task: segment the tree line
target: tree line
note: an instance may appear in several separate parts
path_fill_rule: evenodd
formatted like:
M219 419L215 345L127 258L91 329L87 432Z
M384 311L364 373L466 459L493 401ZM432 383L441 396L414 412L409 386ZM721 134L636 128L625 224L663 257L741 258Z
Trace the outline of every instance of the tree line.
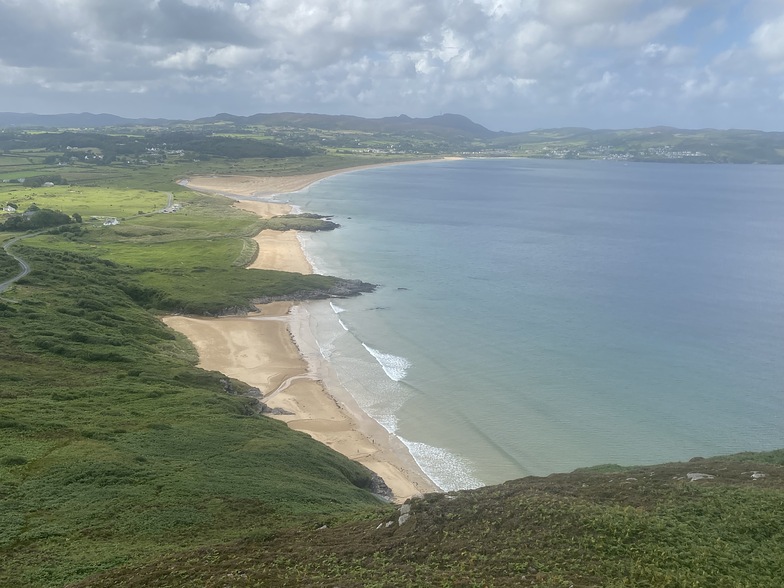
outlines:
M95 163L110 164L119 156L134 156L171 151L184 151L197 158L224 157L233 159L252 158L279 158L311 155L310 151L304 148L288 146L273 140L264 140L219 136L210 134L184 131L155 133L148 133L141 137L68 131L56 133L36 133L12 132L0 134L0 150L7 151L37 149L43 149L49 152L63 152L63 158L71 157L74 152L83 154L86 149L100 150L103 159Z
M16 214L7 218L5 222L0 225L0 231L25 231L42 229L75 223L82 223L82 218L77 212L72 216L62 212L50 209L40 209L33 203L24 214Z

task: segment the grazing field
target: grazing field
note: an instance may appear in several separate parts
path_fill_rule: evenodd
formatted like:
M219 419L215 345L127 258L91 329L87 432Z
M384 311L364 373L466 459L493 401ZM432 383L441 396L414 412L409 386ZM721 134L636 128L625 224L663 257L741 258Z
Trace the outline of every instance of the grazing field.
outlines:
M85 220L91 216L112 217L123 217L135 215L140 212L150 212L163 209L167 203L168 193L155 191L94 187L68 186L59 186L36 188L19 187L7 188L0 193L0 199L16 203L21 211L26 210L32 203L41 208L58 209L70 215L78 212Z

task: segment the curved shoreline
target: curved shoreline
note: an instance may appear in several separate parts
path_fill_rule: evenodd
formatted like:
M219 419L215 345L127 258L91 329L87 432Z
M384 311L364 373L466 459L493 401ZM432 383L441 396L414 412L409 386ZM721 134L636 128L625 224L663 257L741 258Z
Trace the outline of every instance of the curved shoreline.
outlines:
M165 317L164 322L190 339L199 352L199 367L224 373L259 389L266 406L288 414L271 415L350 458L361 463L380 476L392 491L395 501L402 502L412 496L441 490L421 469L404 443L363 411L348 391L343 388L329 362L322 356L311 327L307 303L272 303L258 306L260 315L211 319L177 316ZM271 200L272 196L301 190L316 182L335 175L380 166L371 165L298 176L270 177L235 176L195 177L182 183L193 189L235 198L235 206L263 217L285 214L292 209L288 204ZM309 273L313 272L295 232L262 231L254 238L260 247L260 254L250 267ZM425 162L396 162L382 165L392 165ZM250 197L267 199L263 201L245 199Z
M212 175L208 176L196 176L180 181L182 185L194 190L232 197L236 199L255 198L263 198L270 199L277 195L300 191L317 182L330 177L355 171L400 165L411 165L464 159L460 157L443 157L445 158L377 163L343 168L308 174L285 176ZM285 203L267 201L268 203L286 206Z

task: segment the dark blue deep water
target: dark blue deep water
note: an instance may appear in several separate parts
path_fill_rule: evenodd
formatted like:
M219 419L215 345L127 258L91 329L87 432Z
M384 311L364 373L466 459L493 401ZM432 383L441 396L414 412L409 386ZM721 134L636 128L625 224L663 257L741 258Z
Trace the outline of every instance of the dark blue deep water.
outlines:
M517 159L456 161L378 168L332 177L291 198L305 210L333 214L343 228L303 239L318 271L382 284L377 293L335 303L316 303L311 308L323 354L330 359L342 381L371 415L404 440L425 470L444 488L465 487L533 474L540 475L603 463L642 464L743 451L784 447L784 167L690 165Z

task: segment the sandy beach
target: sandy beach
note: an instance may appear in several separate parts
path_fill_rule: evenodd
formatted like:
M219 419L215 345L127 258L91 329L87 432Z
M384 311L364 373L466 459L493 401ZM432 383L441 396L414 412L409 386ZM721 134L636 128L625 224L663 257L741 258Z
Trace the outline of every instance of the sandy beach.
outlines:
M317 181L347 170L336 170L311 174L291 176L202 176L189 178L186 185L190 188L195 190L226 194L230 196L252 197L268 197L278 194L298 191Z
M382 477L394 494L395 501L401 502L412 496L440 490L420 469L402 442L363 412L350 395L339 384L333 370L322 357L310 329L307 304L273 303L257 307L260 313L242 317L202 318L179 316L164 317L164 322L189 338L199 353L199 366L205 369L218 371L258 388L269 408L279 408L291 413L273 417L285 421L292 428L306 433L344 455L361 463ZM286 177L198 177L189 179L186 185L194 189L223 194L230 197L265 197L301 189L321 179L350 170L337 170L315 174ZM254 237L259 246L259 255L250 267L312 273L295 231L280 232L267 230ZM280 202L239 199L234 205L263 217L288 213L292 207Z
M280 194L299 191L316 182L332 176L362 169L367 169L397 165L407 165L459 159L459 157L448 157L438 159L380 163L292 176L225 176L221 175L209 176L194 176L181 183L194 190L223 194L227 196L265 198ZM273 203L284 206L282 203Z
M253 213L263 218L267 218L292 212L293 207L288 204L271 200L275 195L298 191L316 182L335 175L352 171L401 164L392 162L292 176L194 176L180 183L191 189L221 195L234 199L236 207ZM278 231L264 230L253 238L259 246L259 256L247 267L257 269L268 269L309 274L314 272L303 252L296 231ZM430 160L403 163L426 163Z
M312 267L305 256L298 238L296 231L282 231L264 230L255 236L254 240L259 246L259 254L248 267L256 269L267 269L296 272L306 274L312 273ZM254 213L263 218L269 218L290 213L293 209L290 205L278 202L243 200L236 200L234 205L238 208Z

